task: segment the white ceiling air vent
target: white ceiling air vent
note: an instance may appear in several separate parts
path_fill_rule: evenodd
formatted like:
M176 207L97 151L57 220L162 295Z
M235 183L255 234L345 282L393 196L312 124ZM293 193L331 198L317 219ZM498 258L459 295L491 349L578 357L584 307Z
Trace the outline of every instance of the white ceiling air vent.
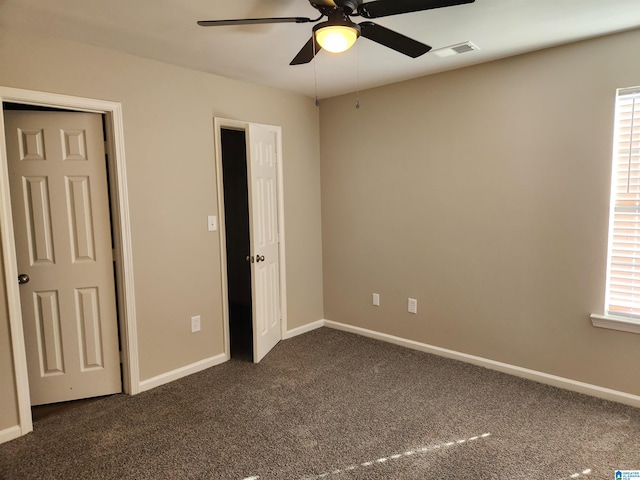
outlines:
M432 53L442 58L460 54L476 50L480 50L478 46L469 41L461 43L433 50L432 49Z

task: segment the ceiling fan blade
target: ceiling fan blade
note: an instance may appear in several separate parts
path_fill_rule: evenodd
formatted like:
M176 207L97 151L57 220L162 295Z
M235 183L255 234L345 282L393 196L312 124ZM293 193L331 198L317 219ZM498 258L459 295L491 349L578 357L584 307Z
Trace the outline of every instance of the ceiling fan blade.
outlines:
M309 63L314 57L314 52L317 54L322 48L316 40L315 41L315 34L302 48L296 56L291 62L290 65L297 65ZM314 48L314 41L315 43L315 51Z
M394 15L459 5L472 3L476 0L376 0L370 2L359 4L357 12L364 18L377 18Z
M382 45L404 54L413 58L418 57L430 51L432 47L410 38L372 22L363 22L359 24L361 31L361 36L365 37Z
M198 21L197 24L201 26L223 26L244 25L263 24L286 23L308 23L313 21L312 19L304 17L276 17L272 18L259 18L241 19L219 20L206 20Z

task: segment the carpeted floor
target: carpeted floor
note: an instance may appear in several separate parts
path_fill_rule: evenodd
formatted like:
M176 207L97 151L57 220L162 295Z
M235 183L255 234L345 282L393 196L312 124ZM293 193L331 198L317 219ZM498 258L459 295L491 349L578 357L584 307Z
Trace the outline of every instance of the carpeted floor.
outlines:
M526 480L613 479L615 469L640 469L640 410L557 389L500 373L338 331L323 328L280 343L259 365L234 360L134 397L116 395L37 422L33 433L0 446L0 478L7 480L30 479L228 479L233 480L310 479L493 479Z

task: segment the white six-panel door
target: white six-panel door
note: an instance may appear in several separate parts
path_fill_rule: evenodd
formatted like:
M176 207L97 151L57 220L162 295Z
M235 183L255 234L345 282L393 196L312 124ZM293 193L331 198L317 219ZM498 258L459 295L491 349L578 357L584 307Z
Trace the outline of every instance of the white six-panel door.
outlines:
M252 254L254 258L252 265L252 294L254 350L254 362L259 362L281 339L281 332L278 227L278 210L276 138L274 133L257 125L250 124L248 129L250 194L250 229Z
M20 292L32 406L120 392L121 384L108 191L101 115L86 113L5 111L5 126L18 270L29 277L29 282L20 285Z

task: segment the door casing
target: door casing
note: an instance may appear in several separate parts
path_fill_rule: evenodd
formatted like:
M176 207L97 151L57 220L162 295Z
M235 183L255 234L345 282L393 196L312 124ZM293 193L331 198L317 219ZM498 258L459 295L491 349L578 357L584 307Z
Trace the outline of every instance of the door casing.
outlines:
M231 359L229 327L229 313L226 250L226 235L224 201L224 184L223 179L221 129L243 130L248 136L249 122L215 117L214 122L215 154L217 190L219 225L222 297L224 342L225 346L225 360ZM259 126L274 133L276 140L276 146L278 158L277 167L277 185L279 252L279 266L280 274L279 278L281 319L281 338L286 338L287 326L286 278L284 212L282 144L282 127L255 123Z
M104 114L107 137L106 150L108 157L109 175L111 179L110 192L116 260L116 290L118 298L118 310L123 370L123 392L134 395L140 392L132 253L124 146L124 134L121 103L5 87L0 86L0 239L2 246L12 352L17 391L19 422L19 437L33 430L22 317L17 279L17 269L8 174L8 166L2 102L6 102Z

